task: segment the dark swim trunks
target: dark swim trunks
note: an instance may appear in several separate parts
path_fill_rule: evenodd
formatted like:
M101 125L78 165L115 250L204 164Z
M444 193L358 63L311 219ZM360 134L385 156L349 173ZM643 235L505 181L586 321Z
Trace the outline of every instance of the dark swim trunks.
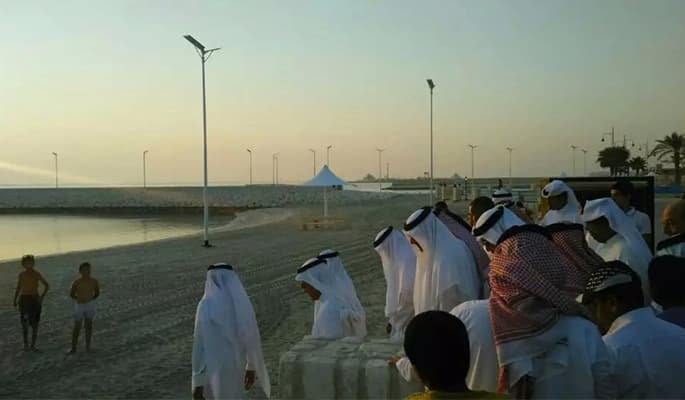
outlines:
M22 295L19 299L19 308L21 320L33 325L39 324L42 308L40 300L38 295Z

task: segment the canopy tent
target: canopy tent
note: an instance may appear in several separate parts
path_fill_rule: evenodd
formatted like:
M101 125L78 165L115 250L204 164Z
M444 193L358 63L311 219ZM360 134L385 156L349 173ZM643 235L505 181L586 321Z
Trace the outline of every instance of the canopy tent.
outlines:
M324 209L324 217L328 217L327 190L328 187L337 186L343 186L345 182L334 174L327 165L324 165L318 174L313 178L309 181L303 185L308 186L323 187Z

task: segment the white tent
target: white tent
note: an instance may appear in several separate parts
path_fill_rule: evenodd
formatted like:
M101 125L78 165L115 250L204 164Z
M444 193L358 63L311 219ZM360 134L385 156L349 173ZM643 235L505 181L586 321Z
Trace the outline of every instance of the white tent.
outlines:
M305 186L310 186L323 187L324 209L324 217L328 217L327 190L328 187L337 186L341 186L345 184L345 182L334 174L327 165L324 165L321 170L314 178L309 181L305 183Z

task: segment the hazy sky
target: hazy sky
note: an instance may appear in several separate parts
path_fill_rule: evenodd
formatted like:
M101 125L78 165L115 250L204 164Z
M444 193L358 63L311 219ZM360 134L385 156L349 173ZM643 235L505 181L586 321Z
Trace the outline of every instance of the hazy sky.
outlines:
M325 147L332 144L331 165L340 176L350 179L377 172L376 147L388 148L383 157L391 163L391 175L412 177L428 170L428 91L425 78L435 79L435 175L470 174L470 143L479 145L476 154L476 176L507 175L507 146L514 147L514 175L541 176L571 170L571 143L589 149L588 160L594 162L602 134L615 124L617 133L643 143L685 127L685 0L401 1L24 1L0 0L0 184L51 184L54 151L58 151L63 182L130 183L141 182L142 150L149 149L149 181L201 183L202 169L200 60L182 35L190 33L209 47L223 47L207 64L210 182L244 182L248 175L247 146L255 150L255 181L271 181L271 153L280 152L281 181L301 181L312 176L312 157L307 148L317 148L319 164L325 159ZM577 156L578 173L582 172L582 153Z

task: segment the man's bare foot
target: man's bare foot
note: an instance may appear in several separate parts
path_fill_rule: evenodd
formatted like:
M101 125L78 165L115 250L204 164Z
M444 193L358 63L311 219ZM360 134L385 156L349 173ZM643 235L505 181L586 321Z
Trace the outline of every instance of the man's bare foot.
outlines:
M76 354L76 349L72 349L68 351L67 354L68 355Z
M31 348L31 351L37 353L42 353L42 351L36 347L35 346Z

